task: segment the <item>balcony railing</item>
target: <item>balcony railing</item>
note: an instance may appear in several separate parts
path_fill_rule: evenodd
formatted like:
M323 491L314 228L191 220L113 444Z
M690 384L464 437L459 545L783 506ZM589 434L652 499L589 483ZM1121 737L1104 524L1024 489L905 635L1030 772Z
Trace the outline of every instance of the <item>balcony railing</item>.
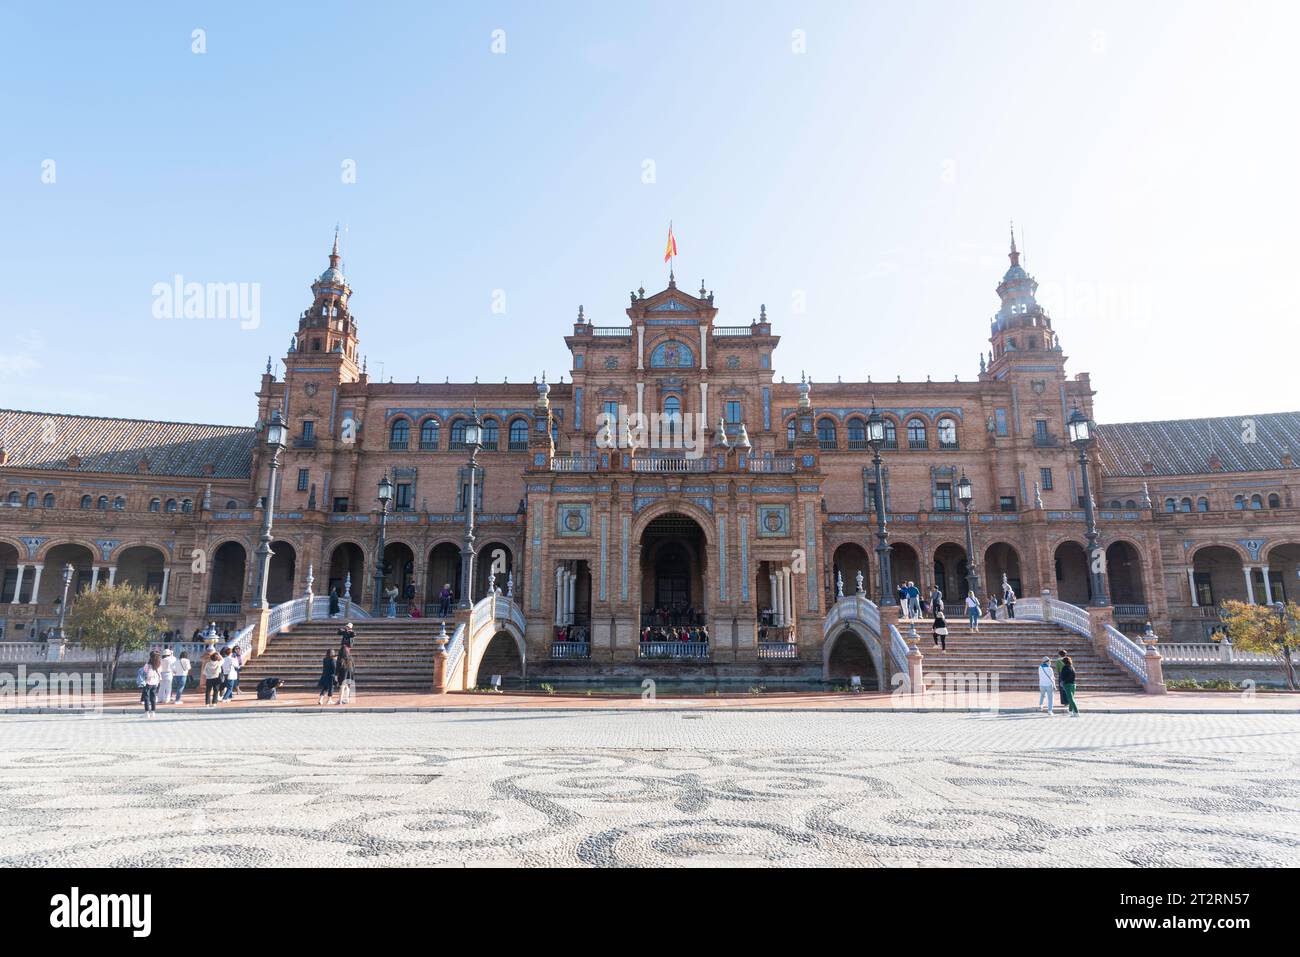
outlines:
M293 440L293 447L300 449L312 449L316 447L316 440L314 436L312 437L298 437Z
M708 456L692 459L684 457L654 456L633 458L633 471L645 473L701 473L713 471L713 459Z
M847 444L849 450L858 451L865 450L870 447L866 439L857 439L849 438Z
M798 660L798 655L797 645L793 643L779 642L759 642L758 647L758 660Z
M837 449L837 441L833 438L818 438L818 446L820 450L833 450Z
M236 615L241 613L241 602L229 602L227 603L209 603L207 606L207 616L213 616Z
M1060 446L1060 437L1046 434L1035 434L1033 441L1034 447L1045 448L1055 448Z
M643 659L668 660L710 660L709 643L701 642L659 641L639 642L638 658Z
M551 660L576 660L591 659L591 646L589 642L562 641L554 641L551 647Z
M920 438L908 438L908 450L923 450L928 448L928 443L926 439Z
M595 456L557 456L550 459L550 471L555 472L576 473L574 472L593 472L597 470L598 460Z
M748 458L747 463L747 471L757 473L770 473L785 474L794 473L796 469L796 460L792 457L775 457L773 458Z
M407 450L409 447L409 440L398 440L392 439L389 443L389 450Z
M603 337L625 337L629 338L633 335L631 327L592 327L591 331L594 336Z
M1116 618L1128 618L1145 619L1149 617L1149 612L1147 604L1120 604L1118 603L1113 605L1113 613Z
M517 451L526 451L528 448L528 444L527 440L511 440L508 444L508 451L514 452Z
M431 440L424 440L422 439L419 444L419 449L422 451L436 451L439 447L437 439Z
M748 326L733 327L727 326L713 328L714 337L731 337L752 336L753 332L752 328Z

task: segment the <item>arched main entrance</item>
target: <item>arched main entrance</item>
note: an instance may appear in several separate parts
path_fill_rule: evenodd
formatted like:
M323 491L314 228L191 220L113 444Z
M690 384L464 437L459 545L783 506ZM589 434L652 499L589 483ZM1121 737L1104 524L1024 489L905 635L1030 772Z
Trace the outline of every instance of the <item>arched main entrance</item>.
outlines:
M405 543L393 542L386 544L384 551L384 560L386 568L383 581L383 587L386 593L387 589L396 586L398 593L397 602L399 615L405 613L407 600L407 586L414 584L414 571L415 563L413 550ZM385 610L387 600L385 596L384 603Z
M62 597L63 587L62 575L65 565L70 564L74 567L73 579L69 590L70 602L74 596L90 590L94 575L93 571L95 556L89 547L74 543L67 543L52 547L45 554L43 562L47 570L43 573L37 598L38 604L51 604ZM101 569L99 582L106 583L106 573ZM33 575L33 569L30 565L26 571L29 578ZM30 593L30 585L24 583L24 593Z
M703 530L693 518L679 513L667 513L652 520L641 534L641 601L643 614L666 614L684 624L692 616L702 621L707 601L705 586L706 540Z
M351 601L361 603L364 584L364 554L360 546L352 542L344 542L336 546L331 553L326 594L333 588L341 599L350 587Z
M495 566L496 570L495 587L503 593L507 590L507 581L513 570L513 558L511 548L497 540L484 545L477 550L475 572L475 599L488 595L489 579ZM517 591L519 584L516 580L515 585Z
M1229 546L1212 545L1197 549L1193 556L1193 580L1196 592L1196 604L1202 607L1215 608L1226 600L1248 601L1249 597L1244 576L1244 564L1239 553ZM1262 601L1262 595L1256 599Z
M835 550L833 558L832 585L834 589L837 575L842 579L844 595L854 595L857 588L856 581L858 573L862 575L864 592L871 593L870 580L870 570L867 552L862 546L855 543L844 543Z
M1086 605L1091 598L1091 587L1087 554L1083 546L1073 541L1065 541L1058 546L1054 555L1054 572L1056 584L1056 596L1059 600L1079 606Z
M290 543L283 541L273 541L271 546L272 554L267 582L267 605L273 607L295 598L296 566L296 551Z
M1273 546L1267 553L1266 562L1269 569L1269 584L1272 601L1295 602L1300 594L1300 544L1287 543Z
M21 560L21 554L15 546L7 542L0 542L0 604L17 603L23 599L17 594L18 582L18 566ZM24 581L24 591L29 592L30 586Z
M238 611L243 599L247 568L247 554L243 544L229 540L218 547L209 563L210 586L209 591L209 614L230 614Z
M116 558L117 570L115 578L115 584L128 584L161 594L165 556L159 549L149 546L131 546L121 551Z
M1002 584L1004 577L1017 597L1025 597L1020 561L1017 551L1013 546L1003 542L998 542L990 545L986 550L984 565L984 586L989 593L997 595L1000 602L1002 597Z
M461 549L451 542L443 542L431 548L428 560L425 593L426 610L428 614L436 614L440 594L445 584L451 589L453 603L460 598Z
M893 585L895 592L895 599L898 586L903 582L910 581L916 582L918 588L924 588L924 581L920 571L920 561L916 551L910 544L891 544L890 560Z
M1116 606L1145 606L1146 602L1141 558L1136 548L1127 541L1115 541L1106 548L1106 566L1108 586L1112 604Z
M968 564L966 552L964 548L954 543L944 543L937 548L934 555L933 570L933 582L943 594L945 603L949 604L964 601L969 591L969 585L967 580ZM918 587L925 587L918 582Z

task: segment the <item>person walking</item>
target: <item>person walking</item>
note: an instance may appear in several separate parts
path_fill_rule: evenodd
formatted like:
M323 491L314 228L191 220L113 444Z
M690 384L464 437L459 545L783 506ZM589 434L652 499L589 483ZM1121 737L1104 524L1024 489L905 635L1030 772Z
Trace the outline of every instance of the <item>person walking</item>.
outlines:
M1062 706L1065 707L1064 699L1061 687L1060 674L1064 661L1068 654L1065 649L1059 649L1056 656L1052 661L1052 666L1056 679L1056 687Z
M340 652L336 662L336 678L339 689L339 699L335 704L342 705L350 702L355 692L354 675L355 661L349 650L345 648Z
M1047 656L1043 656L1042 660L1037 669L1038 684L1040 693L1039 704L1039 710L1046 712L1049 717L1053 715L1054 703L1054 694L1056 687L1056 674L1053 668L1051 659Z
M396 603L399 593L398 588L394 585L390 585L384 592L387 604L386 617L391 618L396 618Z
M329 591L329 618L336 618L340 613L340 602L337 587L332 585Z
M908 600L907 582L901 582L898 587L897 592L898 603L900 608L900 613L904 619L910 618L910 608Z
M244 660L242 647L237 644L232 647L231 657L235 663L232 669L232 692L235 696L240 693L240 683L239 674L243 671Z
M979 631L979 623L982 613L981 607L978 597L973 593L969 593L966 598L965 605L971 630L977 634Z
M991 620L997 620L998 601L995 594L990 594L987 607L989 614Z
M1015 619L1015 611L1016 595L1010 584L1006 583L1003 587L1003 603L1007 610L1007 615L1008 619Z
M340 638L340 652L344 647L350 650L353 646L355 635L352 623L348 622L344 627L338 630L338 634Z
M914 582L908 581L908 596L910 611L910 617L916 619L920 617L920 592Z
M157 698L161 677L162 656L156 651L150 653L149 658L142 667L138 670L136 679L137 685L141 690L141 698L146 718L153 718L156 714Z
M452 592L449 583L445 583L439 593L439 616L445 618L449 615L451 607L452 597Z
M318 705L324 705L329 701L333 694L336 681L337 670L336 663L336 655L333 649L328 649L322 661L322 672L318 682L319 693L318 698Z
M1060 674L1060 683L1062 699L1072 717L1079 717L1079 711L1075 698L1077 683L1077 676L1071 659L1068 655L1063 658Z
M162 704L170 704L172 697L172 679L176 659L170 647L166 645L161 654L160 660L158 696Z
M201 671L201 675L204 682L205 707L215 707L219 702L221 688L222 660L220 655L213 650L205 659Z
M944 597L942 591L938 588L937 584L933 584L929 595L930 601L931 610L942 609Z
M172 690L174 703L181 704L192 665L187 652L183 652L173 665L173 685Z
M934 605L935 611L933 621L933 642L935 646L940 646L943 652L946 653L946 638L948 634L948 627L942 603L942 601Z

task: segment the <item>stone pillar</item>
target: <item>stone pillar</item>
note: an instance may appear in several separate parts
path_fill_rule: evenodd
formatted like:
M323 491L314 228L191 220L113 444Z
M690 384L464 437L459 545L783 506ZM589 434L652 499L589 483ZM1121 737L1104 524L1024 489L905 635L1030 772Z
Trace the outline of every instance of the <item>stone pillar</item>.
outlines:
M92 578L90 587L90 591L94 591L97 590L100 570L99 566L92 565Z
M1269 579L1269 566L1266 564L1261 567L1265 591L1265 600L1267 604L1272 605L1273 601L1271 587L1271 583Z
M163 571L163 577L161 585L159 604L163 606L167 605L168 599L168 591L170 572L169 566L165 564Z
M1191 607L1199 607L1193 567L1189 566L1186 570L1187 579L1188 581L1191 600Z
M38 601L42 573L44 568L43 564L36 564L34 567L34 573L32 589L29 604L35 605Z
M789 566L784 566L782 570L783 577L782 592L784 603L784 617L788 627L795 623L793 585L793 573Z
M1254 566L1246 565L1243 569L1247 592L1247 600L1249 604L1255 604L1256 602L1253 587L1253 576Z
M448 655L446 648L449 639L443 634L435 637L434 641L435 645L434 665L431 692L438 694L446 693L446 670Z
M562 565L557 565L555 571L555 593L556 597L554 619L553 624L558 627L561 623L563 608L563 595L564 591L563 580L563 569Z
M770 594L770 601L772 612L774 625L779 626L779 614L777 598L778 593L777 586L777 578L775 573L769 572Z
M566 624L572 625L575 621L576 575L576 570L571 570L567 572L567 581Z
M1109 625L1113 626L1113 606L1091 606L1086 609L1089 617L1092 641L1095 651L1102 657L1109 657L1109 641L1105 626Z
M115 583L116 565L112 565L108 567L108 587L113 587Z
M1146 649L1145 658L1148 680L1145 690L1147 694L1164 694L1168 692L1163 678L1162 658L1157 649L1157 639L1153 638L1142 639Z
M923 677L923 656L916 641L909 639L909 650L907 656L909 682L913 695L924 694L925 689Z
M21 599L21 594L23 582L27 566L24 562L17 565L17 575L15 589L12 598L12 604L19 604Z

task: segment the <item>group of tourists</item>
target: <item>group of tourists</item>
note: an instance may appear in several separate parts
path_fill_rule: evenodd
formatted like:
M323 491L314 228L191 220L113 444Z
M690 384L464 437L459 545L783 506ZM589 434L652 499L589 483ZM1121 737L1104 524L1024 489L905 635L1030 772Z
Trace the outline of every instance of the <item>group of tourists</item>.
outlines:
M1077 683L1077 673L1072 659L1065 649L1060 649L1055 658L1044 656L1037 669L1040 696L1039 701L1039 712L1046 712L1049 717L1054 713L1054 695L1059 693L1062 705L1072 717L1079 717L1079 711L1075 698Z
M177 658L170 647L152 651L145 662L136 672L136 683L141 693L141 700L146 717L155 717L158 703L181 705L191 672L197 667L199 679L204 689L205 707L214 707L221 702L231 700L239 691L239 673L243 667L243 655L239 645L218 650L214 648L201 653L197 662L191 661L187 652L183 652Z
M680 603L669 607L656 607L643 612L642 616L643 624L650 627L666 628L672 626L694 626L703 624L703 614L692 606Z
M680 626L670 625L668 626L647 626L642 629L640 639L642 643L653 642L683 642L708 643L709 637L707 626L703 625L690 625Z
M340 643L338 650L329 649L322 660L322 672L317 684L318 690L318 704L323 705L330 703L337 705L346 704L355 697L355 659L353 653L353 646L356 635L351 622L347 622L338 632Z
M574 624L568 625L555 626L555 640L559 642L574 642L585 643L589 641L589 630L585 625Z

